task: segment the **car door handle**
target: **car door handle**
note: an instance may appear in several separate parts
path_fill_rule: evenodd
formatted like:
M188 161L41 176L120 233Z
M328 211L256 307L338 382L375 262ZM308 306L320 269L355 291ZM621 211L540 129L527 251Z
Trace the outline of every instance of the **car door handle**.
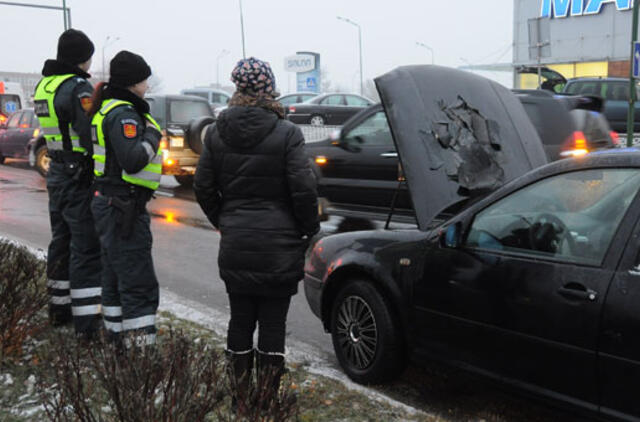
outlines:
M382 153L381 152L380 157L387 158L397 158L398 156L397 152L385 152L387 153Z
M575 299L592 301L596 301L599 294L595 291L587 288L581 284L577 283L569 283L559 289L558 288L558 293L564 297L571 299Z

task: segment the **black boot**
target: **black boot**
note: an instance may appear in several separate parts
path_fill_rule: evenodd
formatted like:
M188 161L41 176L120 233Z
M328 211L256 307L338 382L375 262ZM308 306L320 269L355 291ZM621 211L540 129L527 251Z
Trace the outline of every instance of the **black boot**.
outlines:
M254 350L243 352L236 352L225 349L225 354L227 358L227 369L230 382L232 399L232 411L237 414L245 415L248 414L251 406L250 401L253 377L252 370L253 370L254 354Z
M255 403L265 411L277 405L294 405L296 400L294 395L288 397L287 403L278 403L281 399L280 390L280 384L282 376L285 372L285 360L283 355L279 354L271 354L257 351L257 390L255 396Z

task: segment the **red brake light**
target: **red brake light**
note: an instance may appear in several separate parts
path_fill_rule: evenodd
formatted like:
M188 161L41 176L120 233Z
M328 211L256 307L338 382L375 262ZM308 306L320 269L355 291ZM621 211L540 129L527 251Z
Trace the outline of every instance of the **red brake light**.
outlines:
M291 113L295 113L296 112L296 108L294 106L290 106L289 108L289 112Z
M620 145L620 141L618 133L614 131L611 131L610 134L612 141L612 142L615 146L619 146Z
M6 116L0 113L0 123L4 123L9 119Z
M20 128L27 128L30 126L27 124L22 124L21 123Z

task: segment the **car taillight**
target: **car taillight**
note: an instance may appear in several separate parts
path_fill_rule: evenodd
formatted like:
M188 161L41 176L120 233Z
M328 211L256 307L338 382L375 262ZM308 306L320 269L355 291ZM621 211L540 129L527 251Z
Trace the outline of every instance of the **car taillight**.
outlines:
M40 129L35 129L33 133L33 138L37 138L40 132Z
M0 124L7 123L5 122L9 119L6 116L1 113L0 114Z
M290 106L289 108L289 112L291 113L295 113L296 112L296 108L294 106Z
M618 146L620 145L620 141L618 133L614 131L611 131L610 134L612 141L613 145Z
M567 147L560 153L560 156L565 157L572 157L581 156L589 153L587 146L587 141L585 135L582 131L575 131L569 138L567 143Z

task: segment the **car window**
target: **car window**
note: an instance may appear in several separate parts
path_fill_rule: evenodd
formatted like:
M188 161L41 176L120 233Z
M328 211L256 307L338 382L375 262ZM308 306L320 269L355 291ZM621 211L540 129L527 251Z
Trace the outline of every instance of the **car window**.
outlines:
M205 100L209 101L209 94L208 92L196 91L184 91L184 95L188 95L195 96L205 99Z
M169 123L185 124L195 118L205 116L212 116L212 113L208 103L198 101L178 100L172 100L168 102L169 112Z
M288 96L290 97L286 97L278 101L283 105L286 106L300 102L298 96Z
M628 101L629 97L629 84L622 81L611 81L603 83L604 96L603 96L606 100L617 101Z
M22 113L18 112L18 113L13 114L9 119L7 123L7 128L13 129L19 127L19 123Z
M0 113L7 115L15 112L21 108L21 104L19 95L7 94L0 94Z
M301 95L299 96L297 101L300 102L304 102L312 99L316 97L315 93L314 95Z
M29 128L31 127L32 119L32 114L26 111L24 111L20 120L19 125L20 128Z
M343 100L342 95L330 95L323 99L322 98L321 104L326 105L343 105Z
M571 94L586 95L592 95L601 96L603 95L600 90L599 81L582 81L580 82L574 82L567 85L567 92Z
M345 95L346 103L349 106L360 106L365 107L369 105L370 105L368 101L362 98L356 96L348 95L346 97Z
M379 111L365 120L346 134L343 139L344 142L350 143L356 146L373 146L388 145L393 148L393 142L390 130L384 111Z
M636 169L593 169L567 173L542 180L524 188L491 205L476 216L467 237L467 246L477 248L524 253L530 255L554 258L564 261L598 265L602 262L618 226L640 187L640 171Z

